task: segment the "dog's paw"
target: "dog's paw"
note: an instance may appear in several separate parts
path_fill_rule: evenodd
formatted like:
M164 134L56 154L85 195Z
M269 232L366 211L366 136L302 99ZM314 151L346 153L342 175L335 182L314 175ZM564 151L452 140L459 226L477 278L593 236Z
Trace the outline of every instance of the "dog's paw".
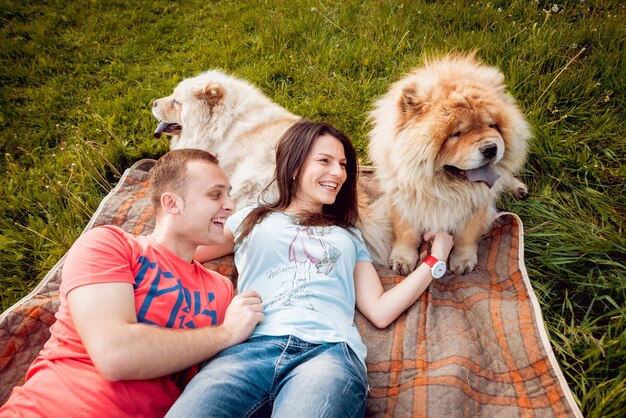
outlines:
M509 188L508 192L514 197L518 199L525 199L529 196L529 192L527 186L523 183L517 180L513 186Z
M529 195L529 193L526 185L522 184L523 185L519 187L514 191L513 196L519 199L526 199Z
M477 264L477 253L469 254L468 253L462 254L454 251L450 258L450 270L459 275L463 275L472 271L473 271Z
M418 259L418 254L417 250L408 246L401 246L393 247L389 260L389 267L398 274L405 276L407 275L415 269Z

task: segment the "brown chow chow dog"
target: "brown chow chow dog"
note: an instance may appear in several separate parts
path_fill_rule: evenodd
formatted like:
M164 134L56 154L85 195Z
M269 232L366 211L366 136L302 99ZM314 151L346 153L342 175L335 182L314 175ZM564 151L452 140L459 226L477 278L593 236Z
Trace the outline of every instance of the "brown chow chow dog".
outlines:
M489 229L496 212L495 203L502 190L520 198L525 198L528 192L526 186L514 177L525 162L530 129L515 101L505 90L504 77L498 69L480 64L472 54L466 55L452 55L428 61L396 83L376 104L370 116L373 126L370 133L369 156L376 167L376 177L391 217L394 237L388 265L399 274L406 274L415 269L418 259L418 248L424 233L445 230L453 235L455 244L449 263L450 269L459 275L472 271L477 263L477 242Z

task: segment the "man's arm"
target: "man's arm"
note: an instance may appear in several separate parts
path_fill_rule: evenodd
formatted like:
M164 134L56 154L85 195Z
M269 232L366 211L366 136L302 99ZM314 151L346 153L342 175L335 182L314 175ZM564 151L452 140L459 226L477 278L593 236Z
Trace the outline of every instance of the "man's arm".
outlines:
M136 317L134 292L132 284L116 282L84 285L71 290L67 296L70 312L79 334L95 366L106 379L111 380L150 379L179 371L212 357L223 349L246 340L263 317L260 295L253 291L246 291L236 296L228 307L223 324L219 326L179 330L138 323Z

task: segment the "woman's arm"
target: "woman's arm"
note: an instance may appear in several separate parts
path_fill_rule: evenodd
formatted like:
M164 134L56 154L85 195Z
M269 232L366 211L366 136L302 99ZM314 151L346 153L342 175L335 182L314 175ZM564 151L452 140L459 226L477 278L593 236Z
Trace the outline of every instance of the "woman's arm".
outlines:
M199 246L196 251L194 255L194 259L199 262L203 263L207 261L213 260L228 254L232 253L234 249L234 237L232 233L225 224L224 226L224 231L225 241L223 244L219 244L207 246Z
M427 264L422 263L400 283L388 290L384 290L374 266L371 262L360 261L356 263L354 273L356 297L356 303L358 310L378 328L385 328L417 300L432 281L431 270ZM444 232L439 232L434 237L431 248L431 254L440 260L446 260L453 245L452 236ZM429 236L424 239L428 240Z

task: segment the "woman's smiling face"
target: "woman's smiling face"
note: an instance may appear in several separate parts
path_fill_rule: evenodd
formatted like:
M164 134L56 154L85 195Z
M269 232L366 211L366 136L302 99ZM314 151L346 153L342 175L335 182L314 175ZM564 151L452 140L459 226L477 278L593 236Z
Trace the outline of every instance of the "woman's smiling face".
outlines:
M289 207L289 211L298 212L307 211L317 213L321 212L323 205L329 205L334 203L339 192L347 177L346 168L346 160L343 143L331 135L322 135L316 139L302 167L297 172L297 190L295 198Z

